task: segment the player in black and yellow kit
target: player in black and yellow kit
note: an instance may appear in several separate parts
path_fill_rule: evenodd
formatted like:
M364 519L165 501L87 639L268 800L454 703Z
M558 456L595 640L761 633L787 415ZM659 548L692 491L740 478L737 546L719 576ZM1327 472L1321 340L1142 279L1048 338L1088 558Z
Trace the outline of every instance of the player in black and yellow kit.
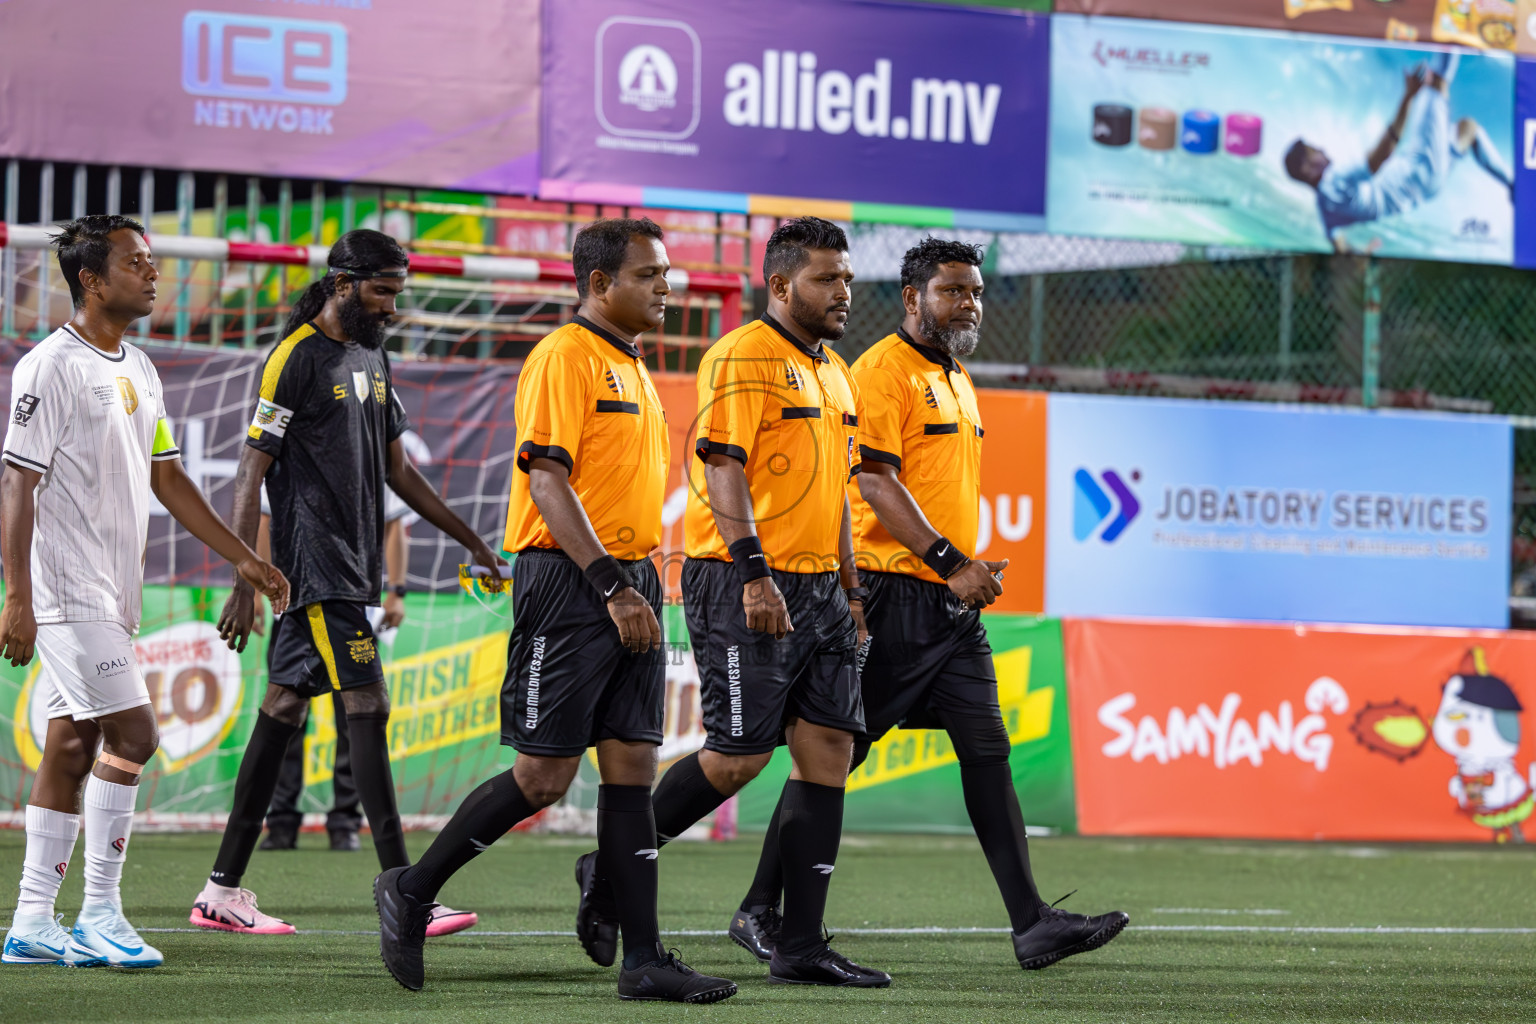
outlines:
M669 447L663 408L636 342L640 334L660 326L666 310L668 262L660 228L649 220L600 220L578 232L572 249L581 304L576 318L538 343L520 373L516 402L518 450L507 519L505 549L515 552L514 619L502 705L502 741L519 752L513 768L472 791L414 868L384 872L375 883L385 964L400 985L420 990L425 913L447 879L519 822L563 796L589 747L596 746L601 782L598 798L599 855L615 886L626 951L617 989L624 999L712 1003L736 994L734 983L696 973L660 946L657 918L657 844L650 796L662 734L665 692L660 579L650 556L659 543Z
M785 792L779 845L786 868L784 936L772 958L771 981L875 988L890 985L890 975L852 963L828 945L822 929L823 911L840 841L844 788L854 736L864 728L855 664L859 606L846 484L858 468L856 386L846 363L827 346L843 336L853 276L844 231L826 220L807 216L781 225L768 242L763 266L769 296L767 315L726 335L707 351L698 374L699 411L685 520L687 559L681 581L691 645L700 672L705 748L676 762L662 779L654 800L658 841L673 839L755 778L780 743L788 745L795 767ZM587 854L577 862L582 891L576 931L589 956L600 963L613 957L612 893Z
M867 350L852 366L858 385L862 471L850 487L860 575L868 592L865 615L871 641L861 678L866 725L854 748L854 768L863 763L872 744L893 728L945 728L959 760L966 807L1011 918L1015 955L1026 970L1039 968L1109 942L1129 921L1121 911L1090 917L1060 911L1042 902L1032 877L1023 820L1009 768L1010 742L1000 709L991 649L979 612L1001 595L1004 563L972 559L978 532L981 449L984 431L971 378L957 358L975 351L982 317L982 252L978 246L929 238L906 253L901 276L906 314L901 328ZM780 941L778 908L784 874L777 837L786 808L782 800L768 828L757 876L729 927L732 939L764 961Z
M415 511L466 547L476 563L495 571L506 564L447 506L407 458L399 438L409 425L392 383L383 332L407 279L408 255L393 239L377 231L359 230L344 234L330 250L327 273L300 297L290 314L285 337L268 356L261 375L260 392L236 476L233 527L251 545L256 541L263 478L271 500L271 556L293 584L289 610L274 624L269 653L269 684L238 773L230 816L210 879L195 901L191 923L211 929L262 934L292 934L293 926L259 911L253 894L239 885L256 843L289 741L304 726L310 698L339 689L346 711L355 778L382 868L408 865L391 773L386 730L390 704L375 639L365 609L380 597L384 493L386 483ZM233 649L243 650L254 622L253 590L238 579L219 622L220 633Z

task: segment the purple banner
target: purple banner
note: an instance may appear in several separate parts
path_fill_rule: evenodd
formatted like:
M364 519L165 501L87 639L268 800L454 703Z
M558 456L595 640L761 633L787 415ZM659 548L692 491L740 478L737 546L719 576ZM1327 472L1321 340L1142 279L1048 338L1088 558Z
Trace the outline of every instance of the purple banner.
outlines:
M532 192L538 178L538 0L330 0L324 3L265 0L162 0L141 4L115 0L9 0L0 11L0 156L224 171L504 192Z
M545 0L543 170L546 192L570 192L570 185L608 185L786 196L1040 215L1044 210L1049 45L1046 16L1018 12L940 8L851 0L784 0L776 4L731 0Z

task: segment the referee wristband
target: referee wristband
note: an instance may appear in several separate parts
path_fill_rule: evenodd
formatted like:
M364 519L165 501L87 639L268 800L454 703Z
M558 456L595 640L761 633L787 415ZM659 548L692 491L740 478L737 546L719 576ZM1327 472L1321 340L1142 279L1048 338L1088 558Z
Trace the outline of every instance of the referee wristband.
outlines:
M583 571L585 576L596 589L605 602L610 600L624 589L633 586L618 559L610 555L604 555L592 561Z
M947 579L962 567L969 562L969 558L962 553L946 538L941 535L922 557L923 562L942 579Z
M739 582L745 584L753 580L772 576L759 537L749 536L730 544L728 549Z

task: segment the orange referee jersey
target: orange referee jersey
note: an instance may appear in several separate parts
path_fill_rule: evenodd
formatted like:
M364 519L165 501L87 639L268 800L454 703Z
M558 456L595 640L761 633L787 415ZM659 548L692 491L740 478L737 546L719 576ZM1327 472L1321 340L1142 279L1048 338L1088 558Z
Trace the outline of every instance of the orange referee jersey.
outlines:
M550 334L533 349L519 376L515 406L518 472L513 473L504 544L506 551L558 547L530 494L528 471L533 458L548 458L563 463L569 471L571 485L604 549L616 558L631 560L647 557L660 542L662 506L670 455L663 408L638 347L580 317Z
M771 567L786 572L824 572L838 569L838 542L847 482L858 468L857 386L845 361L823 344L814 354L768 315L723 336L705 354L698 373L699 412L695 427L697 459L690 460L685 526L686 553L691 557L731 560L712 513L703 471L704 457L723 453L743 462L752 499L757 532Z
M861 354L852 368L860 390L860 433L862 461L890 463L932 526L968 556L974 555L979 526L980 462L983 432L974 386L966 370L948 354L916 342L900 328ZM943 581L884 528L854 481L848 489L853 515L854 545L860 569L901 572L934 582Z

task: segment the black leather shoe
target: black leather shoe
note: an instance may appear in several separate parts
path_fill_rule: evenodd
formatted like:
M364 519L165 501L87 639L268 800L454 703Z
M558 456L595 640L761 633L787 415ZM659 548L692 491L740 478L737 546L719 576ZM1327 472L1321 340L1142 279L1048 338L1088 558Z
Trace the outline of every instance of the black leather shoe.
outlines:
M1043 907L1040 920L1022 933L1012 933L1012 940L1016 956L1023 970L1037 970L1047 967L1066 957L1098 948L1108 943L1126 927L1130 916L1119 910L1091 917L1067 912L1053 907Z
M297 830L279 827L269 827L265 837L258 848L263 851L286 850L296 850L297 838Z
M424 983L423 948L426 930L435 902L422 902L398 889L398 881L407 868L393 868L379 874L374 881L374 899L380 922L380 954L385 966L398 983L411 991L420 991Z
M329 831L330 847L331 851L352 852L360 850L360 840L357 830L334 829Z
M767 907L757 913L739 910L733 916L728 932L730 939L753 955L760 963L771 963L774 950L778 944L782 920L777 907Z
M609 883L597 875L598 852L593 851L578 857L575 867L575 877L581 893L576 918L576 933L581 946L591 960L600 966L607 967L615 963L618 935L617 913Z
M668 1001L699 1004L719 1002L736 994L737 986L731 981L702 974L690 968L679 959L677 950L663 952L658 945L658 960L632 969L621 969L618 984L618 993L623 1000L654 1001Z
M846 987L883 988L891 984L891 976L885 972L858 965L836 951L827 943L804 957L789 957L778 949L773 952L770 963L770 982L782 984L798 984Z

